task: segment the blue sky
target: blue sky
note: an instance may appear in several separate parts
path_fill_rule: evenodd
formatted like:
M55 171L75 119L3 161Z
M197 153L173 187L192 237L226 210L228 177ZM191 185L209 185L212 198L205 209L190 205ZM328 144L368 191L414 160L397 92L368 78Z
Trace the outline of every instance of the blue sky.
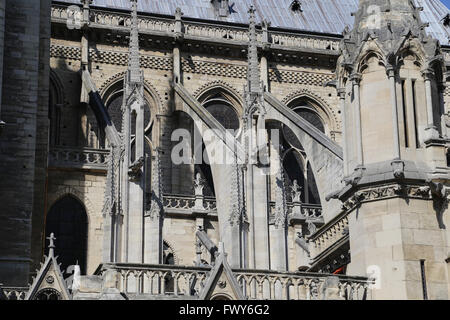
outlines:
M441 2L445 4L447 7L448 8L450 8L450 0L441 0Z

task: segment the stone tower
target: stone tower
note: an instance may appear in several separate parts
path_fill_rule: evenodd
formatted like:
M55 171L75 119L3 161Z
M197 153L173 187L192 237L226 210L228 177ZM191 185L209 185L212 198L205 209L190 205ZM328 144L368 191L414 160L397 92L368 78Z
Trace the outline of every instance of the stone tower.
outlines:
M373 274L377 281L373 295L375 299L448 299L448 243L445 226L448 222L446 186L450 178L446 163L445 146L446 142L441 133L443 62L438 41L428 36L419 16L420 8L415 7L412 0L360 0L353 30L345 29L341 47L341 56L338 62L338 89L343 117L344 171L346 185L339 195L343 208L349 215L351 262L346 273L354 275Z
M44 210L44 197L47 174L48 130L50 17L51 1L1 0L0 5L0 199L1 206L0 213L0 274L1 282L6 286L25 286L29 282L30 263L38 264L42 253ZM32 224L39 227L32 229Z

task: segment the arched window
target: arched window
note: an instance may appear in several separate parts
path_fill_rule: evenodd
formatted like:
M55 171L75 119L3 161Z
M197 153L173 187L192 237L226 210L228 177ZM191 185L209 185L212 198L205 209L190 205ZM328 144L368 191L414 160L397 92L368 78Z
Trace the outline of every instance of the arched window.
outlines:
M56 290L52 288L46 288L39 291L34 298L34 300L41 300L45 301L54 300L62 300L62 295Z
M298 115L313 125L319 130L324 133L325 133L325 128L324 123L322 119L317 112L315 107L308 101L302 101L302 100L295 103L292 108Z
M50 77L49 96L49 100L48 117L50 125L49 132L49 145L60 145L60 138L61 116L61 110L63 106L63 98L61 93L62 91L60 83L55 74L52 71Z
M284 172L285 186L287 191L294 184L294 180L296 180L298 185L302 188L301 193L301 200L303 203L314 204L320 204L320 198L315 179L311 166L306 156L306 154L300 142L294 132L287 126L276 121L266 123L266 128L269 130L282 128L282 134L279 140L282 159L282 163ZM287 201L292 201L290 192L287 193Z
M225 129L234 129L236 134L240 126L240 117L237 111L240 105L238 101L233 97L233 95L221 89L217 88L202 95L199 100L206 109L214 118L218 120Z
M46 217L45 232L47 238L53 232L56 238L55 245L55 255L58 256L58 260L61 264L61 270L65 270L69 265L80 264L81 273L85 275L86 271L87 235L87 215L84 206L73 196L67 195L56 202L50 209ZM48 245L46 245L46 254L48 254Z
M122 130L122 123L123 115L122 108L124 96L123 93L123 81L120 81L107 90L107 91L103 96L103 100L110 116L111 120L118 131L121 132ZM149 129L151 120L151 113L149 101L150 97L145 92L144 103L145 103L144 110L144 128L146 132ZM105 140L104 133L99 133L100 145L105 148ZM131 128L131 132L134 133L135 131L135 124L132 120Z
M203 142L202 147L202 153L204 158L201 164L196 164L195 167L194 178L197 173L199 173L205 184L203 191L204 196L215 196L215 191L212 174L211 167L208 163L209 163L208 156L206 152L205 151L205 145Z
M215 118L220 122L225 129L231 129L238 130L240 126L240 123L238 115L235 110L228 101L224 99L219 95L207 101L203 105L214 118Z
M305 188L306 178L304 170L305 166L303 157L301 155L298 151L294 149L290 149L285 155L283 159L283 165L286 187L293 185L294 180L296 180L299 186L303 187L301 198L301 202L306 202L305 195ZM289 202L293 200L288 198Z

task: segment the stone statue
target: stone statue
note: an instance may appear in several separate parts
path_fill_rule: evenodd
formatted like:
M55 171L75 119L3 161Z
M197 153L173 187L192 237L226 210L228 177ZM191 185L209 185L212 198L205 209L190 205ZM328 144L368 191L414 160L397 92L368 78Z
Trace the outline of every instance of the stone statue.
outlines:
M194 183L194 189L195 195L203 195L204 183L204 179L201 178L201 175L198 171L195 176Z
M292 185L290 188L291 190L292 202L301 202L302 188L303 190L303 188L299 186L297 180L294 180Z

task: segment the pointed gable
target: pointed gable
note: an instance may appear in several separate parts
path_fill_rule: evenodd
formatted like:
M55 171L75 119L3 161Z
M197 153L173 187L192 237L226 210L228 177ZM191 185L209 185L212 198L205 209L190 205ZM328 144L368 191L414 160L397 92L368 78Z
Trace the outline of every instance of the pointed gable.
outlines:
M219 253L214 266L211 270L209 277L199 296L200 300L230 299L233 300L244 300L245 298L239 285L227 261L227 256L224 250L223 242L219 242Z
M56 258L54 255L54 249L55 247L54 242L55 238L53 232L48 239L50 242L49 247L49 253L37 274L24 300L70 300L71 296L68 290L64 279Z

